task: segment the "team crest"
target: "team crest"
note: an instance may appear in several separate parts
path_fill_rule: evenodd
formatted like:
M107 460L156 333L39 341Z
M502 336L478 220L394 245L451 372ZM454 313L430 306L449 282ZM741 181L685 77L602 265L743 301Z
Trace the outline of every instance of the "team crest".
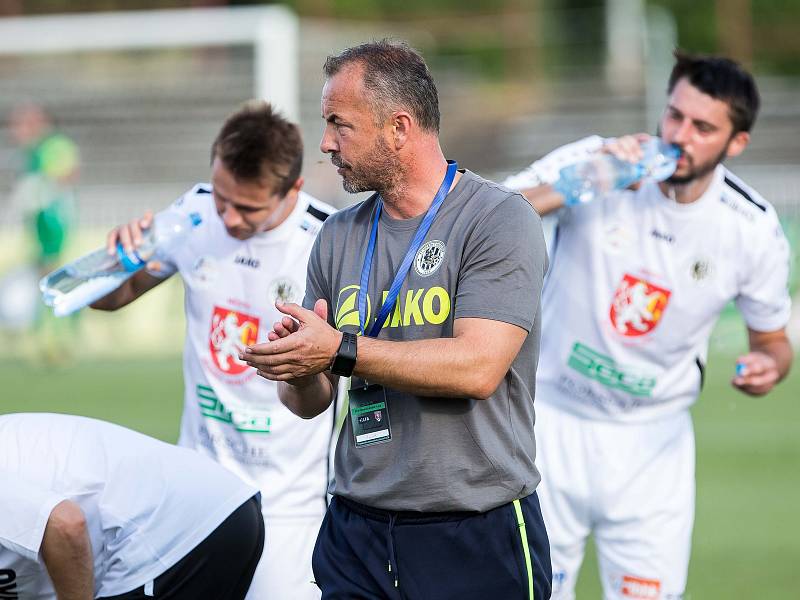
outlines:
M302 301L300 297L300 286L290 279L286 278L279 278L270 283L268 291L268 298L270 302L274 302L280 300L285 303L298 303Z
M693 280L699 283L705 281L713 276L713 268L709 260L701 258L692 262L690 273Z
M209 348L214 365L227 375L237 375L248 369L247 365L239 360L238 355L249 345L256 343L259 327L259 319L251 315L225 308L215 306L212 316L209 340Z
M422 245L416 255L414 262L415 270L417 274L423 277L429 276L436 272L441 265L444 259L446 247L443 241L437 240L431 240Z
M380 423L382 420L382 411L378 410L379 411L374 411L373 414L374 417L376 422Z
M634 337L647 334L653 330L660 321L667 306L671 292L639 277L625 274L614 295L610 311L610 321L618 333L627 337Z

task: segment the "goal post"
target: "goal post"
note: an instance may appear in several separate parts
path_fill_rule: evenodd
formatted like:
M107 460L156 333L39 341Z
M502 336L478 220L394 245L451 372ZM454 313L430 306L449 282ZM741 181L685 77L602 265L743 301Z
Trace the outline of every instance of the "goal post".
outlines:
M298 33L299 29L297 16L282 5L258 7L204 8L98 13L50 16L19 17L0 19L0 56L94 51L206 47L241 44L254 46L254 96L269 100L293 121L299 119Z

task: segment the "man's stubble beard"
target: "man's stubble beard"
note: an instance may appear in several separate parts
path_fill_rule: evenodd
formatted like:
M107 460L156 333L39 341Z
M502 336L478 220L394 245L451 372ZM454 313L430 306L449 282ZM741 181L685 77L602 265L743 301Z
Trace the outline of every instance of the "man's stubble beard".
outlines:
M378 137L370 150L358 165L351 163L343 176L343 189L350 193L356 193L374 191L384 195L389 191L395 189L402 178L404 168L401 162L382 138Z

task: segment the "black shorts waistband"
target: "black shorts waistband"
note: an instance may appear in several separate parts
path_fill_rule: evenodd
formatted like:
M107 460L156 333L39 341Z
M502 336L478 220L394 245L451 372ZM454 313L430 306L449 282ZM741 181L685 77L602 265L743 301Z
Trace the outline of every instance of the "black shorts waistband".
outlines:
M368 506L357 502L339 495L335 495L334 498L352 511L362 516L389 523L391 517L394 517L396 523L429 523L459 520L480 515L482 513L475 511L458 511L436 512L408 511L392 511Z

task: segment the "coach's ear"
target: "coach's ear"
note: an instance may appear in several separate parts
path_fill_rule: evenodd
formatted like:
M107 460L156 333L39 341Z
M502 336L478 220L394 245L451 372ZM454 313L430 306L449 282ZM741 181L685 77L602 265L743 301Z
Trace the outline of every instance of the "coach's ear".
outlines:
M750 141L750 132L740 131L734 135L728 145L726 153L726 158L732 158L740 155L747 147Z
M392 141L394 146L394 150L399 151L405 146L409 139L412 129L416 124L410 114L405 111L397 111L391 114L390 120Z

